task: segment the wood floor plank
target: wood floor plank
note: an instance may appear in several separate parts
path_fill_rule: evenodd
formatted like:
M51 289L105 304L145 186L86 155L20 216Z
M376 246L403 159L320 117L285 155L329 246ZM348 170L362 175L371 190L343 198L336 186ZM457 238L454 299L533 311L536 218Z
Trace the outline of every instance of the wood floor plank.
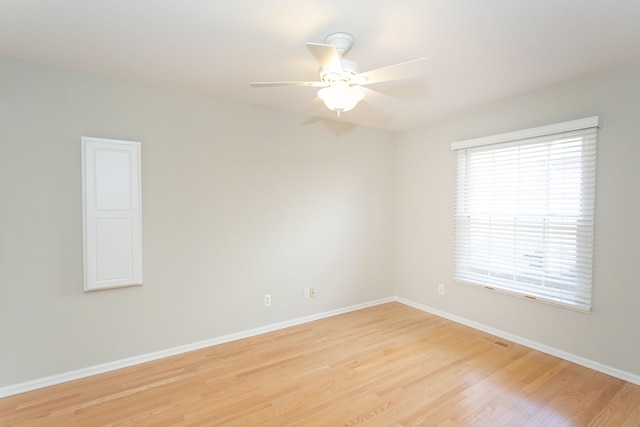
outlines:
M252 426L469 426L640 426L640 387L397 303L390 303L297 326L23 394L0 399L0 426Z

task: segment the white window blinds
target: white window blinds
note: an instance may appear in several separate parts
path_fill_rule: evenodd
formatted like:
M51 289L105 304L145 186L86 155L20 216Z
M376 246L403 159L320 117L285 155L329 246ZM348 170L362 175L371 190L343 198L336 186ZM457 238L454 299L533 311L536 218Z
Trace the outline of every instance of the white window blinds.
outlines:
M455 251L455 280L589 312L591 305L595 179L597 116L565 123L478 139L453 143L451 148L457 151L457 193L455 215L456 228Z

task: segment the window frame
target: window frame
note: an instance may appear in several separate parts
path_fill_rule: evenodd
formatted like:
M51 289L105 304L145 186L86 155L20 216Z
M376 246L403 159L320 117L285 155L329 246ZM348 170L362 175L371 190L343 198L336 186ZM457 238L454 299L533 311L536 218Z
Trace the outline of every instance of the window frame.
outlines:
M591 312L592 302L593 236L594 232L596 139L599 126L599 116L594 116L555 124L451 143L451 150L456 151L458 156L456 178L455 239L454 282L564 307L583 312ZM487 280L489 275L483 278L481 272L476 275L462 272L461 263L471 258L471 246L464 246L464 238L469 239L473 232L466 230L464 224L471 230L472 218L467 203L470 194L464 193L468 184L464 174L469 172L466 163L467 159L459 157L470 154L490 153L506 147L510 148L529 147L542 141L550 147L565 134L576 131L588 131L593 130L593 140L588 142L580 141L581 150L591 150L593 158L589 160L588 166L593 180L592 185L585 185L581 176L578 203L580 207L585 196L591 203L588 213L587 230L589 234L586 244L582 241L577 228L575 234L576 243L573 249L577 253L585 249L588 268L582 281L577 280L569 294L574 294L572 298L555 297L553 293L562 294L558 287L545 287L543 293L537 292L542 288L538 285L523 285L523 281L513 281L510 285L507 280ZM523 215L519 214L513 218L514 229L523 222L518 222ZM521 164L519 159L508 165L521 169ZM544 170L546 180L551 173L551 167L547 165ZM543 236L547 236L546 226L538 226ZM493 247L491 243L480 243L481 248ZM518 237L514 235L513 240L510 244L517 246ZM464 267L468 270L474 266L472 261ZM545 250L544 256L553 255L553 251ZM490 274L498 273L500 269L495 268ZM519 195L510 201L519 200ZM496 212L492 211L490 215L496 216ZM489 232L487 239L494 235ZM494 167L490 160L486 162ZM489 226L482 231L490 230ZM517 268L511 272L518 272ZM495 169L490 170L495 174Z

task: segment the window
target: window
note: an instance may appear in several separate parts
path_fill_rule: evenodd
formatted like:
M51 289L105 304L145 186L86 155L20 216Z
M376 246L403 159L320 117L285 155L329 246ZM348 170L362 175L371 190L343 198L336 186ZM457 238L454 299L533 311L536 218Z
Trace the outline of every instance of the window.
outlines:
M591 311L596 144L597 116L579 120L483 138L452 143L451 148L457 151L457 188L455 218L456 227L455 250L455 279L461 282L584 311Z

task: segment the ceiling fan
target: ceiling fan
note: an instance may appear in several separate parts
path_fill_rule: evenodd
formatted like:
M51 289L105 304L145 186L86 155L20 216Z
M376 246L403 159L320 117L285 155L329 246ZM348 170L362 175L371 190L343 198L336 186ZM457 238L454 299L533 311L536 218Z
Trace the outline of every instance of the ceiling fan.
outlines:
M344 57L353 45L354 39L352 35L343 32L339 32L328 35L324 44L306 42L308 48L320 64L319 75L320 81L252 82L251 87L305 86L310 87L319 87L318 96L330 110L334 111L339 118L341 113L352 110L366 95L380 94L364 86L378 83L411 78L425 75L427 59L422 58L385 67L361 73L358 64Z

